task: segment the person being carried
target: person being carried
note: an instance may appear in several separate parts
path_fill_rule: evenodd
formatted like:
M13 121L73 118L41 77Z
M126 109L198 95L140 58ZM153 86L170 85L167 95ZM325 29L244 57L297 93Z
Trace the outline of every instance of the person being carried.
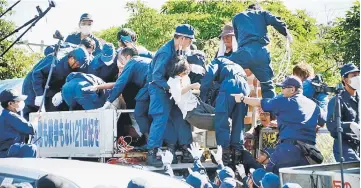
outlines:
M191 84L191 81L188 75L190 74L191 66L186 59L180 56L175 56L168 65L167 68L169 76L167 83L171 89L169 91L176 104L181 111L185 120L192 125L198 128L208 130L214 130L213 126L214 120L214 108L200 100L195 94L199 94L200 90L200 83L195 83Z

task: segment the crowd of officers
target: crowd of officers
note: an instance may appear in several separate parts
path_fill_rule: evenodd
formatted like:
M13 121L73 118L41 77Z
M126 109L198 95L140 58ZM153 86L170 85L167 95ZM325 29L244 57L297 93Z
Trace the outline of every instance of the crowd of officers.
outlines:
M29 113L36 112L42 107L48 112L54 111L104 109L122 106L125 94L136 101L131 105L126 101L126 107L136 109L131 116L139 126L138 132L147 138L147 165L159 167L163 166L162 160L157 154L159 148L166 144L172 154L178 149L183 151L182 162L193 162L194 155L189 150L192 140L191 125L185 120L179 105L174 102L169 92L170 88L167 82L169 78L169 64L175 62L175 58L182 59L191 65L199 65L200 70L191 69L189 76L192 86L188 90L198 91L200 100L208 103L214 107L213 127L216 133L216 142L222 149L220 154L222 165L235 168L239 164L243 164L247 175L253 169L260 169L277 175L279 168L320 163L323 157L315 146L317 129L327 123L327 127L335 141L334 148L335 159L339 160L338 155L342 152L346 161L359 160L358 147L355 136L359 135L359 68L351 63L344 65L341 69L341 75L344 88L340 96L343 151L338 150L337 129L334 113L335 97L328 102L328 94L321 91L316 83L312 67L306 63L300 63L293 68L293 76L289 76L279 85L282 89L282 95L276 96L272 79L274 74L270 64L270 55L266 45L270 42L267 36L267 26L272 26L292 43L292 38L286 24L268 11L263 11L257 4L253 4L245 11L240 13L234 17L231 24L225 26L220 36L220 46L216 57L205 67L205 54L195 49L192 43L195 38L194 29L191 25L183 24L176 27L174 37L153 53L136 44L137 36L131 29L123 28L117 34L119 48L117 51L112 44L103 42L91 34L92 16L86 13L81 16L79 23L79 32L69 35L60 47L60 52L56 60L53 53L57 46L49 46L44 52L46 56L37 63L24 79L22 95L13 90L4 90L0 95L1 105L4 109L0 117L0 157L36 157L36 147L22 143L25 137L35 133L29 121ZM268 153L269 159L260 161L255 159L244 147L244 120L248 106L260 106L264 112L268 112L276 118L279 132L279 143L272 153ZM254 75L260 83L263 99L251 97L246 72ZM51 68L52 73L46 95L43 95ZM136 93L126 94L129 86L136 88ZM54 59L56 65L52 68ZM23 117L18 114L22 111Z

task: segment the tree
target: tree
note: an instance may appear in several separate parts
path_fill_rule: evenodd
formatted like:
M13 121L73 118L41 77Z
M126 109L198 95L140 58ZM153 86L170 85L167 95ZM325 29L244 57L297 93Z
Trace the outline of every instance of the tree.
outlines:
M347 11L345 18L338 18L333 24L334 27L331 30L328 36L329 40L330 38L334 44L332 49L336 52L341 53L342 57L343 63L347 63L351 62L357 64L355 65L360 66L360 2L356 1L349 11Z
M162 7L160 12L147 6L139 1L127 3L127 7L130 12L130 17L127 23L121 26L132 28L138 35L138 43L151 50L155 51L173 36L174 30L177 25L183 23L188 23L195 27L196 33L196 44L198 48L205 51L207 55L208 61L212 60L216 53L218 46L218 37L224 24L231 21L236 14L246 9L252 2L235 0L222 1L218 0L210 1L176 0L168 0ZM292 73L293 65L299 62L307 62L313 65L316 71L323 74L326 81L332 85L338 81L333 74L337 67L337 57L340 55L336 53L329 53L329 48L332 42L329 39L321 38L320 33L326 31L316 25L316 20L308 15L304 10L298 10L293 13L280 1L261 1L262 8L271 12L282 19L287 24L289 29L294 37L294 42L291 46L292 50L291 64L285 61L285 38L272 28L269 28L269 35L271 39L270 45L268 46L271 53L272 65L275 71L275 75L279 75L277 82L282 79L284 75ZM119 28L110 28L99 33L99 37L109 39L116 44L115 36Z
M35 62L40 58L40 54L35 53L31 54L27 53L24 49L12 48L5 54L3 58L0 58L0 80L5 79L19 78L24 77ZM7 21L3 19L0 19L0 36L4 36L8 34L15 29L14 23ZM2 52L11 44L11 40L6 40L0 43L0 52ZM3 13L6 9L7 4L6 0L0 0L0 13Z

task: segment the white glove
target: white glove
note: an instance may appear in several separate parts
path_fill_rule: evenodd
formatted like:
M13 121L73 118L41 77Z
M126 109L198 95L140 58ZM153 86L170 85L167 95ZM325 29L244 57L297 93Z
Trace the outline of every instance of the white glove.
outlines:
M111 105L112 104L108 101L103 105L103 107L99 108L104 110L105 109L110 109Z
M237 167L236 168L239 174L242 179L247 176L246 175L245 169L243 164L239 164L235 166Z
M61 93L62 92L57 92L59 93L56 93L52 99L52 102L55 107L59 106L63 101L63 99Z
M90 86L82 88L82 91L97 91L98 90L96 86Z
M350 127L353 133L354 132L356 134L358 139L360 139L360 127L357 123L353 122L351 122L350 125Z
M222 163L222 146L218 145L217 148L217 153L214 153L211 149L211 153L218 164Z
M170 151L166 150L163 154L163 151L161 154L161 158L164 166L165 165L169 165L171 164L173 159L173 155Z
M43 96L36 96L35 101L34 102L35 106L40 106L43 99Z
M193 157L193 159L200 159L204 151L204 149L201 149L198 143L197 142L193 142L190 146L191 148L189 149L188 147L188 150L191 154Z

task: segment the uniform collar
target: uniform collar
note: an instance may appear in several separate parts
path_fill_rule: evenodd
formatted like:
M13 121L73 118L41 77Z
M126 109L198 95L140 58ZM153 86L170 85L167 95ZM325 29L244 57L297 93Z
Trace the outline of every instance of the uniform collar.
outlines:
M355 96L351 96L349 92L345 90L344 90L342 94L342 98L347 100L351 100L357 102L359 101L359 93L358 95L357 91Z

